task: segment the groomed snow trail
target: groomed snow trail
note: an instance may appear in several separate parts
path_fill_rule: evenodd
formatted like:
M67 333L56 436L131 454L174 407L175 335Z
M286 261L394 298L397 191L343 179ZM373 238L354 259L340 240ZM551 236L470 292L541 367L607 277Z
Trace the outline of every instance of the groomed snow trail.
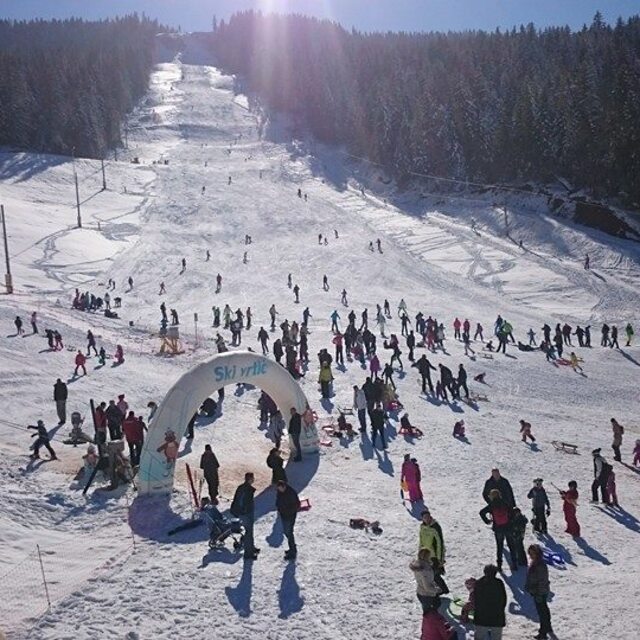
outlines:
M553 625L563 640L633 636L625 610L640 597L638 546L640 506L638 473L616 465L621 511L588 505L592 448L600 446L610 459L610 416L626 425L624 460L640 432L636 414L639 348L583 351L586 377L547 364L541 354L517 352L490 360L466 358L450 327L455 316L481 322L489 336L497 312L513 322L517 339L548 321L593 322L593 344L599 344L597 319L637 322L637 273L602 275L606 282L580 269L585 250L602 263L616 255L639 255L634 246L512 206L513 223L529 251L522 252L499 231L500 215L491 202L436 206L425 214L424 203L360 192L341 155L319 146L311 158L301 145L259 138L256 118L233 92L233 80L212 67L174 63L157 66L150 92L131 123L128 158L138 156L142 164L108 162L109 190L101 192L98 162L76 161L85 194L85 228L76 231L71 162L39 156L2 154L3 196L11 227L17 295L0 299L0 399L3 406L0 522L1 572L32 551L35 543L61 558L51 572L68 580L54 588L52 610L37 620L28 637L41 640L205 638L303 640L417 638L421 619L408 564L418 547L418 523L399 500L399 476L403 453L410 452L422 463L424 499L444 529L447 548L447 580L454 595L464 595L463 581L495 558L493 534L479 519L482 485L496 463L510 481L525 515L530 515L526 494L534 477L543 476L552 501L550 547L565 555L566 569L551 569ZM256 334L275 302L282 319L299 320L305 305L311 309L310 370L301 384L321 417L351 404L352 386L364 382L365 372L354 362L335 372L335 398L320 406L315 353L330 344L329 313L338 308L344 327L349 310L339 304L343 286L357 315L388 298L394 310L403 296L413 317L419 309L446 322L448 354L430 358L455 370L463 362L471 377L484 370L489 386L470 385L490 398L477 406L436 404L419 395L418 373L408 367L396 377L401 401L426 436L415 444L404 441L391 421L389 453L373 450L368 438L321 449L317 471L303 492L314 506L297 520L299 559L294 565L282 562L282 533L270 503L255 527L260 561L244 564L232 551L208 555L204 531L139 539L132 553L126 517L131 493L81 495L73 479L82 451L53 440L62 462L27 467L28 434L17 428L43 417L49 427L55 423L52 383L72 373L73 350L50 354L39 337L11 338L13 316L39 310L41 326L59 327L69 346L83 348L85 331L91 327L112 354L116 343L124 344L126 361L122 367L89 368L89 375L71 384L69 409L88 414L87 398L106 399L123 392L140 415L150 399L158 401L181 373L213 352L210 306L252 307L254 327L243 335L243 344L257 350ZM259 491L270 482L264 462L271 444L257 427L257 389L243 392L228 386L223 415L212 424L196 426L196 440L181 451L174 511L190 516L182 463L197 465L205 442L211 443L221 462L222 495L230 496L245 470L256 470ZM107 278L115 278L124 304L118 321L69 309L74 286L100 293ZM524 574L505 571L510 603L505 640L531 637L535 631L532 602L523 591ZM173 359L156 357L160 301L179 311L187 353ZM582 543L565 535L560 503L550 483L564 487L570 478L579 481ZM380 520L385 533L376 538L346 526L352 516ZM518 439L518 418L530 420L539 448L531 449ZM551 439L575 442L581 455L568 457L552 450ZM12 608L10 623L25 630L42 609L26 606L21 626ZM469 444L453 440L450 430L460 417L466 421ZM302 291L298 306L285 281L289 272ZM194 350L193 312L199 313L200 346ZM384 254L370 253L367 243L381 237ZM293 486L304 471L288 465ZM216 273L224 277L222 293L214 294ZM330 292L322 291L322 274L329 274ZM469 229L472 215L479 222L479 236ZM133 292L124 291L129 274L135 279ZM329 236L329 245L318 245L319 232ZM179 276L181 257L187 258L187 271ZM396 315L389 330L401 333ZM168 295L157 294L162 280Z

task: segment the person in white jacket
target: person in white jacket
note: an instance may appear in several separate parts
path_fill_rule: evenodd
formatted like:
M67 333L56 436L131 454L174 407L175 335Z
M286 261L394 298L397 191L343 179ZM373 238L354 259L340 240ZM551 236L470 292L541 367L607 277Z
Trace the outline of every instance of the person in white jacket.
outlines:
M435 582L435 576L431 561L431 553L428 548L424 548L419 551L417 559L410 563L409 568L413 571L416 582L417 593L417 597L421 604L425 614L438 606L440 590Z
M367 402L365 392L356 385L353 388L354 392L353 407L357 412L358 418L360 425L360 432L366 432L366 420Z

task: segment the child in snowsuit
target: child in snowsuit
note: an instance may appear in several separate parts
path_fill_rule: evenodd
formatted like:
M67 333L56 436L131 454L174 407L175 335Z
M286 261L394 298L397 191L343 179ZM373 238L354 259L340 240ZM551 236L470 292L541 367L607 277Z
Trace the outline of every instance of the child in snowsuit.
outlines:
M546 491L542 485L543 481L540 477L534 480L534 485L527 494L528 499L532 500L532 509L534 516L532 523L534 531L545 534L547 533L547 523L546 518L550 513L550 503Z
M609 504L612 506L619 507L617 496L616 487L615 472L612 470L609 474L607 481L607 492L609 496Z
M532 443L536 441L531 432L531 424L524 420L520 420L520 432L522 435L522 441L526 443L527 442L527 438L531 440Z
M580 537L580 526L577 520L577 503L579 495L576 481L570 481L568 484L568 491L560 491L560 494L563 500L563 509L566 525L566 533L567 533L575 537Z

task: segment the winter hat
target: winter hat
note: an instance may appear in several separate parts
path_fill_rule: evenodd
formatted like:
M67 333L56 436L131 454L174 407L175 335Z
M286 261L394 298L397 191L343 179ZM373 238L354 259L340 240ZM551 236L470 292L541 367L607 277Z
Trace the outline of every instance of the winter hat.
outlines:
M44 423L43 420L38 420L37 422L37 426L42 427L44 427Z
M592 451L592 455L597 456L595 455L600 455L601 451L601 448L597 448Z
M543 481L543 479L541 478L537 478L532 481L535 483L539 483L537 482L542 483Z

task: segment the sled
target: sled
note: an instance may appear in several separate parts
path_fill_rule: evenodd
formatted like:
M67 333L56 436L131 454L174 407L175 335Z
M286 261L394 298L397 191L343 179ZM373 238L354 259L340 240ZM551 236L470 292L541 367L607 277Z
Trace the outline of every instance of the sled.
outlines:
M554 447L556 451L572 454L578 454L577 449L577 445L576 445L554 440L551 443Z
M455 597L450 601L448 610L451 616L457 619L461 619L462 615L462 610L465 604L465 599L460 597ZM468 620L473 622L473 611L470 611L468 615Z
M546 564L556 567L560 568L565 566L565 561L561 554L552 551L546 548L543 548L542 553L543 559Z
M494 359L494 357L492 353L488 352L478 352L477 355L482 358L487 359Z
M338 404L337 407L338 412L344 415L348 415L353 416L354 414L353 408L347 407L342 407Z
M470 402L471 401L478 402L488 402L489 400L487 395L483 394L471 393L469 397Z
M404 427L401 427L398 432L401 436L402 435L409 437L421 438L424 434L422 430L413 426L410 430Z
M298 511L305 512L310 510L311 508L311 504L309 499L307 498L301 498L300 501L300 506L298 510Z

